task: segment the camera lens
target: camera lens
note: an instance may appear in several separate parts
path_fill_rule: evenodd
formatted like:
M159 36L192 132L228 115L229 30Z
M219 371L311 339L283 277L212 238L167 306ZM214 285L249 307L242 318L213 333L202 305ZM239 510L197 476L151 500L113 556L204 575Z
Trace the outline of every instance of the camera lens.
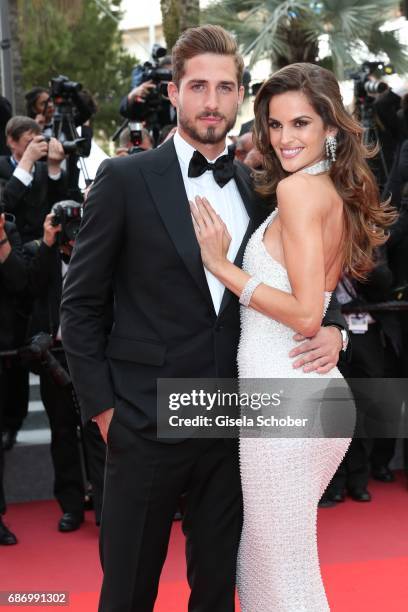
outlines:
M364 85L365 90L367 94L375 94L382 93L387 90L388 87L387 84L381 81L372 81L368 80Z

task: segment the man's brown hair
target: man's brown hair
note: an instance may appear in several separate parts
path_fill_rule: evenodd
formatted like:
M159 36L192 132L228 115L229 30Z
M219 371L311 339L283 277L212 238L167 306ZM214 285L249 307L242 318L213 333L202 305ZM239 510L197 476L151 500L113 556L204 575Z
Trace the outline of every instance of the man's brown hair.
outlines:
M18 141L21 136L26 132L30 131L37 135L42 133L41 127L31 118L24 116L14 116L7 122L5 130L6 136L11 138L15 141Z
M220 26L214 25L206 25L188 29L183 32L175 44L172 51L173 77L173 82L178 86L184 74L185 61L201 54L211 53L211 54L232 56L235 62L238 86L242 84L242 79L244 68L243 57L239 54L237 43L232 35Z

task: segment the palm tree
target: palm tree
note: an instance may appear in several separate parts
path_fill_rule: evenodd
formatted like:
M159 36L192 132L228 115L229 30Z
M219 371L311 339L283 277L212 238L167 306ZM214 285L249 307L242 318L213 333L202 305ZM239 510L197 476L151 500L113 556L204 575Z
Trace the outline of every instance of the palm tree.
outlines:
M180 8L180 33L186 29L190 27L198 26L200 21L200 11L199 0L179 0Z
M382 0L380 5L372 0L273 0L216 0L202 13L202 20L222 25L235 33L241 45L244 55L250 54L252 64L262 58L269 57L275 69L294 62L301 61L317 62L318 57L319 43L324 35L330 52L330 66L340 78L344 77L345 70L356 67L352 56L358 50L365 49L373 54L385 53L397 71L404 72L408 70L408 55L399 42L394 32L379 30L385 21L394 15L400 3L395 0Z
M189 27L193 27L199 25L200 13L199 0L161 0L161 8L163 23L163 29L167 47L170 51L182 31Z

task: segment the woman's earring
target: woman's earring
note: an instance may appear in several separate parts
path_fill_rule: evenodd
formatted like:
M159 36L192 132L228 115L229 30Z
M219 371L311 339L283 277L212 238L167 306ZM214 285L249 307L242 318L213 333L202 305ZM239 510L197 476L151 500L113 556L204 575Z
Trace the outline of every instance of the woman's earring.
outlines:
M337 142L335 136L331 135L327 136L325 141L326 151L327 158L333 162L337 161L336 160L336 156Z

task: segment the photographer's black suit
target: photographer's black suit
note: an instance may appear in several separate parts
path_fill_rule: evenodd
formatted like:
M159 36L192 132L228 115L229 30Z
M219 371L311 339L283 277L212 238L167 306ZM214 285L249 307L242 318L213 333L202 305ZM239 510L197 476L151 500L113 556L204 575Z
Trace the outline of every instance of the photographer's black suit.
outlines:
M15 168L9 156L0 156L0 180L5 183L3 197L6 211L14 215L16 220L16 224L23 243L41 238L43 231L43 224L45 217L50 211L53 204L60 200L66 199L66 177L63 171L59 180L50 179L48 175L48 168L46 162L38 161L35 164L34 176L31 185L27 187L17 178L13 175Z
M183 527L187 540L188 579L192 590L189 605L190 612L231 612L234 608L236 561L242 516L238 459L235 441L193 439L164 444L156 439L156 379L168 377L236 377L236 354L239 335L239 311L237 298L227 290L224 294L218 317L214 309L192 224L190 210L174 145L171 139L158 149L126 158L113 159L103 163L90 193L65 286L62 307L63 340L74 384L82 405L85 420L111 407L115 409L108 437L108 451L101 538L101 556L105 574L100 605L102 612L152 612L174 514L180 495L187 491ZM247 239L268 211L257 206L247 168L236 162L235 180L250 218L248 228L235 261L240 266ZM102 321L103 312L112 287L115 299L114 324L109 339L104 336ZM341 318L338 312L331 319Z
M43 234L43 225L45 217L50 211L53 203L66 198L66 178L63 172L59 180L49 179L47 163L42 161L36 161L34 169L34 176L31 184L27 186L13 175L15 168L10 156L2 155L0 159L0 182L4 183L4 188L2 196L6 211L14 215L17 228L22 241L24 243L41 238ZM4 421L5 429L14 432L19 430L27 414L29 391L28 370L17 365L9 371L6 395L8 396L7 409ZM22 314L20 321L20 335L25 336L27 319L31 304L27 296L26 305L27 314L21 307Z
M51 432L51 453L54 470L54 494L63 512L71 513L80 518L83 518L85 493L83 471L78 440L77 428L80 423L73 396L72 384L61 386L56 383L49 370L43 366L38 366L41 398L48 416ZM60 309L63 280L61 254L56 244L51 250L48 275L36 289L29 336L44 332L50 333L54 340L55 356L64 369L68 368L65 355L57 338L60 324ZM105 455L104 444L96 424L89 421L81 431L82 441L82 449L86 456L87 474L93 485L93 498L96 520L100 523Z
M50 249L43 243L39 246L36 259L28 263L23 255L21 239L14 224L6 221L5 230L11 249L6 260L0 264L0 351L13 351L21 347L25 340L24 329L22 334L19 314L27 294L31 294L34 288L46 282L50 261ZM10 367L13 361L8 358L4 360L0 357L0 433L3 428L3 419L6 406L6 393L7 383L10 372ZM3 488L3 449L0 443L0 515L5 513L6 507Z

